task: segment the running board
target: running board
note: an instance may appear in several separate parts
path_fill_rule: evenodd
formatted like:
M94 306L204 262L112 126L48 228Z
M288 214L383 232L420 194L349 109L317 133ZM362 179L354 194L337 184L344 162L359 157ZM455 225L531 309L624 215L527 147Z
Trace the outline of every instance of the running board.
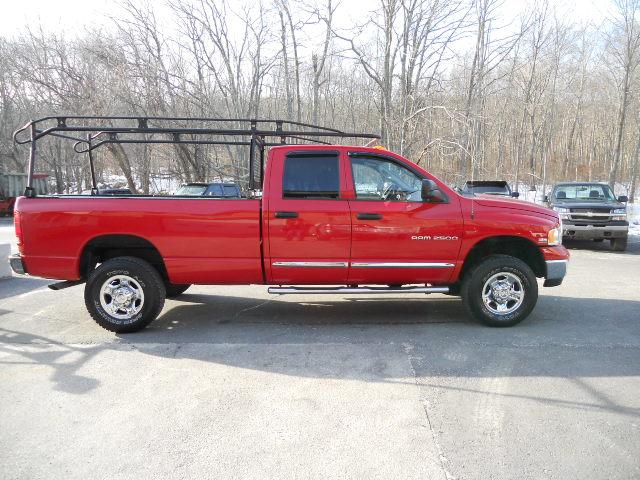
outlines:
M423 293L427 294L432 293L449 293L449 287L420 287L416 286L404 287L302 287L290 286L288 287L268 287L268 293L281 295L286 294L400 294Z
M78 280L76 281L64 281L55 283L48 285L48 288L52 290L56 291L75 286L80 284L85 283L85 280Z

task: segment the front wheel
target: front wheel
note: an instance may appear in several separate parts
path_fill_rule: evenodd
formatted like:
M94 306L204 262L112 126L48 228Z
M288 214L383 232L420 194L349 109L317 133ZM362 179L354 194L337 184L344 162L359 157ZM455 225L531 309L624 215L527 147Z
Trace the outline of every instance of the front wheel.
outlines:
M521 260L507 255L494 255L488 257L468 272L464 278L461 292L463 303L472 316L486 325L497 327L509 327L515 325L523 320L529 315L536 304L538 296L538 288L536 278L531 268Z
M90 274L85 287L85 304L92 318L101 326L110 331L118 333L127 333L141 330L154 320L159 314L163 307L165 299L165 287L162 279L155 268L144 260L134 257L117 257L104 262Z

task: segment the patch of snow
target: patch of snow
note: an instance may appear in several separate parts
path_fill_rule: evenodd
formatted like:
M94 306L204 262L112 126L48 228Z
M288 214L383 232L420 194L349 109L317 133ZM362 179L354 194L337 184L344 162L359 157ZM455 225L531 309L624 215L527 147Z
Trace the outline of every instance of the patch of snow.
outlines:
M627 208L627 212L629 224L629 236L640 236L640 198L636 198L636 203L632 204L628 204Z

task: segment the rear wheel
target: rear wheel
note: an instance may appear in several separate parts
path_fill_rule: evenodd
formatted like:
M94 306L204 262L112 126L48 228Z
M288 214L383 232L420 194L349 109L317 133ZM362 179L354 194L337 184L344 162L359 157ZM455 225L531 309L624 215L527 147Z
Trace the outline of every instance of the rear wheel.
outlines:
M515 325L525 319L530 313L536 304L538 295L538 288L535 275L530 267L525 263L517 258L505 255L492 255L467 272L463 281L461 293L464 305L474 318L489 326L500 327L507 327Z
M166 298L172 298L180 295L186 291L191 285L189 284L176 284L166 283L165 286L166 294Z
M626 237L622 237L624 238L619 238L611 239L611 247L613 251L625 251L627 248L628 238Z
M165 290L164 283L155 268L144 260L134 257L117 257L103 263L90 274L85 287L85 304L92 318L101 326L110 331L118 333L127 333L141 330L154 320L159 314L163 307L165 298Z

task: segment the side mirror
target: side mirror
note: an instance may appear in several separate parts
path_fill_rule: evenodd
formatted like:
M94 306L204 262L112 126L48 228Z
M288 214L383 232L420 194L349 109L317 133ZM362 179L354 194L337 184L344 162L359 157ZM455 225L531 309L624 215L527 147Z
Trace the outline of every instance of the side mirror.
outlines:
M511 193L511 197L516 198L518 198L520 195L520 193L516 191Z
M548 195L544 195L543 200L543 202L548 203L549 201L549 197Z
M427 179L422 179L422 187L421 194L423 202L436 203L442 203L447 201L446 197L439 188L437 184L433 180Z
M624 195L622 196L620 196L617 198L618 202L623 203L627 203L628 201L628 197Z

